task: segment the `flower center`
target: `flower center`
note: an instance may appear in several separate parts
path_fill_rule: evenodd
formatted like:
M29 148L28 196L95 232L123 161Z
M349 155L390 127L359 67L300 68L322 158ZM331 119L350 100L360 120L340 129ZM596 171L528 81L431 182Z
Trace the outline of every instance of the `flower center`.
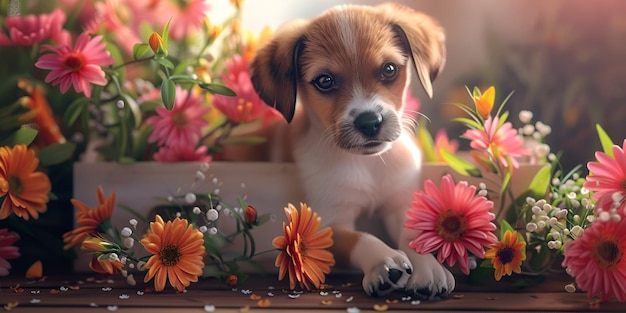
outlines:
M619 245L615 241L607 240L596 243L594 247L594 254L595 258L600 266L605 269L611 269L620 262L623 254Z
M82 68L85 62L84 63L84 58L81 54L75 53L70 53L65 59L63 63L66 70L76 71Z
M171 244L167 244L159 253L159 256L163 264L167 266L172 266L177 264L180 259L182 255L179 249L176 245Z
M242 98L239 98L238 101L237 107L236 107L239 118L242 122L246 122L248 118L251 114L253 106L252 102L248 101L244 101L246 100Z
M503 265L507 264L512 262L514 258L515 250L508 246L496 252L496 256L500 261Z
M187 116L184 112L178 112L173 114L172 119L173 124L176 128L183 129L188 125L189 120Z
M461 216L455 214L452 210L448 210L439 216L436 222L436 226L437 234L443 238L448 241L454 241L460 238L467 229L467 225L465 219Z
M9 192L13 195L17 195L21 194L23 190L23 186L19 177L17 176L10 176L8 180L9 188Z

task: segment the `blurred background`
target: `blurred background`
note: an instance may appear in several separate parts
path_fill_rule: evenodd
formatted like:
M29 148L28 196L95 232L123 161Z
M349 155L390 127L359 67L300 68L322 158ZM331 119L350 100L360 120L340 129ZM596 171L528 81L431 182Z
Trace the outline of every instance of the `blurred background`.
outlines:
M626 1L614 0L563 0L541 1L509 0L457 0L435 1L406 0L397 2L424 12L436 18L445 29L447 36L447 65L435 82L435 96L429 100L417 84L413 84L413 94L421 99L420 111L431 119L428 128L433 133L440 128L447 128L450 137L458 136L463 130L463 126L450 120L461 113L450 102L471 103L464 86L478 86L483 89L491 85L497 87L496 103L500 103L510 92L515 92L506 107L511 113L511 120L516 126L518 112L523 109L533 111L536 120L551 125L553 133L547 138L553 152L562 151L565 169L594 159L593 152L600 148L594 124L601 123L615 143L621 144L625 137L626 103ZM309 1L275 0L270 2L261 0L244 0L243 26L253 31L269 26L274 29L291 18L312 18L330 7L345 3L355 3L373 5L384 1L366 0L355 1L325 0ZM229 4L212 2L211 16L218 16Z

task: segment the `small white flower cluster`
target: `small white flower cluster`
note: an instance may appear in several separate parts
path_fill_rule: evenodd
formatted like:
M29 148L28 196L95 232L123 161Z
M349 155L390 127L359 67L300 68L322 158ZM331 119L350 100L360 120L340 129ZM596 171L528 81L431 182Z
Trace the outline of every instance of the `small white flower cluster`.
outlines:
M605 210L601 207L597 207L596 212L597 216L598 216L597 220L603 222L607 222L612 221L616 223L621 220L621 216L618 212L618 210L626 210L626 208L623 204L625 199L623 195L619 192L615 192L612 196L612 202L610 208L607 210Z
M557 178L553 178L552 183L553 190L550 196L552 202L549 202L545 199L536 199L529 197L526 200L532 214L530 220L526 225L527 234L529 243L538 240L540 242L534 242L539 250L544 243L550 249L558 250L562 251L564 244L579 237L588 226L596 220L594 213L595 205L593 201L589 198L590 194L588 190L583 187L578 175L573 174L571 179L568 179L562 182Z
M533 154L531 162L538 160L552 159L556 156L551 152L550 146L545 143L545 139L552 131L551 126L547 125L540 121L533 124L532 120L533 118L533 112L526 110L519 111L518 119L522 122L523 126L518 129L518 133L525 139L526 145Z

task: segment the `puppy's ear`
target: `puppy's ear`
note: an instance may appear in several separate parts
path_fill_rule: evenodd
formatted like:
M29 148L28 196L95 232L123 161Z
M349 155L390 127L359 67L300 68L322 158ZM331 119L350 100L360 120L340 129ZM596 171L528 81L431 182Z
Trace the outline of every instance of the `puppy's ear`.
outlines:
M295 20L283 26L276 32L271 40L264 46L260 48L251 64L250 69L252 82L256 91L264 102L278 110L289 123L292 120L295 112L297 83L299 78L298 65L298 59L303 47L303 40L302 33L307 22L303 20Z
M403 6L392 3L387 3L377 6L391 21L392 25L401 41L406 45L409 50L420 81L428 96L432 98L433 93L432 82L443 68L445 61L445 35L443 30L439 24L432 18L426 15Z

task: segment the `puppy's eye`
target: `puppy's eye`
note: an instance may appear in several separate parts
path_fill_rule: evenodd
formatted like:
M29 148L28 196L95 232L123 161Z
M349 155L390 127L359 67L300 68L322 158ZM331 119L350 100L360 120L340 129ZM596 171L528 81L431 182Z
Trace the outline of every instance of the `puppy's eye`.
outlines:
M396 78L398 74L398 69L396 64L392 62L387 62L385 63L384 63L381 69L381 79L384 80L392 80Z
M322 74L314 79L312 82L318 89L318 90L326 92L336 88L336 83L335 79L332 75L328 74Z

